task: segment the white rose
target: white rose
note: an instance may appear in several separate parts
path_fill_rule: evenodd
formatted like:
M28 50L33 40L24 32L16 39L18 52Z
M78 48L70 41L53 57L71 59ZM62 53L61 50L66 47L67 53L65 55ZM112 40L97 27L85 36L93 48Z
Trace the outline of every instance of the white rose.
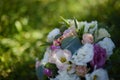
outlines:
M107 71L101 68L96 70L90 74L86 74L85 78L87 79L85 80L94 80L95 77L97 78L95 80L109 80L108 76Z
M57 28L53 29L48 35L47 38L48 42L52 42L54 40L55 36L58 36L56 35L60 34L60 30Z
M105 37L110 37L110 35L107 31L106 29L102 28L99 29L99 30L95 32L95 41L97 41Z
M86 65L86 63L87 63L93 59L94 53L93 49L93 45L91 44L86 43L83 47L78 50L76 55L73 55L72 59L73 57L73 63L77 64L78 65Z
M110 38L107 37L105 38L101 41L98 42L98 43L102 48L106 49L108 59L112 54L113 52L114 47L115 49L115 44L113 42Z

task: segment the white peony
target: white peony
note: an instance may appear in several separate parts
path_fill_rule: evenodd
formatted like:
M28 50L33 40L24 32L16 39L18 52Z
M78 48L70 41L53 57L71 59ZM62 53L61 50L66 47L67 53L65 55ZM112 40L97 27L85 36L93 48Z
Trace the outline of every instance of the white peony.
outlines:
M105 37L110 37L110 35L106 29L102 28L99 29L99 30L95 32L95 41L97 41Z
M58 36L56 35L60 34L60 30L57 28L53 29L48 35L47 38L48 42L52 42L54 40L55 36Z
M83 47L78 50L76 55L73 55L72 59L73 57L73 63L75 63L77 65L86 65L86 63L90 62L93 58L94 55L93 46L94 45L86 43Z
M68 74L67 71L62 71L60 72L59 70L59 75L57 76L56 77L54 80L80 80L80 78L75 74Z
M106 36L103 40L98 42L97 44L99 44L102 48L106 49L108 59L112 54L113 52L113 50L115 47L115 45L111 39L107 37Z
M99 69L98 69L94 71L90 74L86 74L85 79L86 77L86 80L109 80L107 71L101 68ZM95 78L96 78L97 79L95 79Z

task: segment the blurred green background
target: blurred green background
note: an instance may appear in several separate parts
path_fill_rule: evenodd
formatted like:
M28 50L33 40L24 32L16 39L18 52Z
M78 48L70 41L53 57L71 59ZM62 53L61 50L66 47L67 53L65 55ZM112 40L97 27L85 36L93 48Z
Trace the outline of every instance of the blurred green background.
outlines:
M56 27L59 27L60 17L61 15L65 18L71 18L75 17L76 18L80 21L89 21L96 20L107 28L110 33L112 37L112 39L115 43L116 47L112 56L111 55L112 68L110 68L109 72L111 79L115 80L120 79L120 68L119 70L120 62L120 0L0 0L0 80L37 80L37 77L35 71L35 60L37 56L40 60L41 59L43 55L45 50L45 46L40 46L46 39L46 37L49 31Z

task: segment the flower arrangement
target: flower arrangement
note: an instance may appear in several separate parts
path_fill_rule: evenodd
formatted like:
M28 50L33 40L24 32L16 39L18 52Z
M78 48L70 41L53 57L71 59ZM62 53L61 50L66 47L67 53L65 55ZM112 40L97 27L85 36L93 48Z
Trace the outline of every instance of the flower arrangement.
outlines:
M79 22L75 19L65 19L61 18L63 19L63 24L62 22L63 27L59 29L60 28L56 28L54 29L50 32L49 33L47 37L47 42L51 43L50 44L46 50L44 56L42 60L40 61L37 60L36 65L36 69L37 75L40 80L82 80L109 80L108 73L107 75L107 70L104 68L106 63L106 62L112 54L115 47L114 43L113 42L110 37L110 35L106 29L105 28L101 28L97 27L99 26L97 21L88 22L84 21Z

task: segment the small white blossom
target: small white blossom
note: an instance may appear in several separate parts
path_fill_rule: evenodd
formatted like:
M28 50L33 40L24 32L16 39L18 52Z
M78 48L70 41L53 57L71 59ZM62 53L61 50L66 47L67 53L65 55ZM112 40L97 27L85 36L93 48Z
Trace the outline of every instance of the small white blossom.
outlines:
M84 31L85 33L89 33L93 34L94 31L97 30L97 25L98 27L97 21L92 21L92 22L85 24L85 28Z
M101 41L98 42L98 43L102 48L106 49L108 59L112 54L113 52L114 47L115 49L115 44L113 42L110 38L107 37L105 38Z
M67 20L70 26L71 27L75 27L75 25L74 20L70 19Z
M85 27L86 24L87 26L87 21L82 21L78 23L78 28L79 30L84 27Z
M93 45L91 44L86 43L83 47L78 50L76 55L73 55L72 59L73 57L73 62L77 65L86 65L86 63L92 60L94 55L93 49Z
M110 35L106 29L102 28L99 29L99 30L95 32L95 39L96 41L101 39L105 37L110 37Z
M55 36L58 36L56 35L60 34L60 30L57 28L53 29L48 35L47 38L48 42L52 42L54 40Z
M84 22L79 22L78 27L79 30L83 28L84 26L84 33L89 33L93 34L94 31L97 30L98 25L97 22L98 21L93 21L89 23L86 21L82 21Z

